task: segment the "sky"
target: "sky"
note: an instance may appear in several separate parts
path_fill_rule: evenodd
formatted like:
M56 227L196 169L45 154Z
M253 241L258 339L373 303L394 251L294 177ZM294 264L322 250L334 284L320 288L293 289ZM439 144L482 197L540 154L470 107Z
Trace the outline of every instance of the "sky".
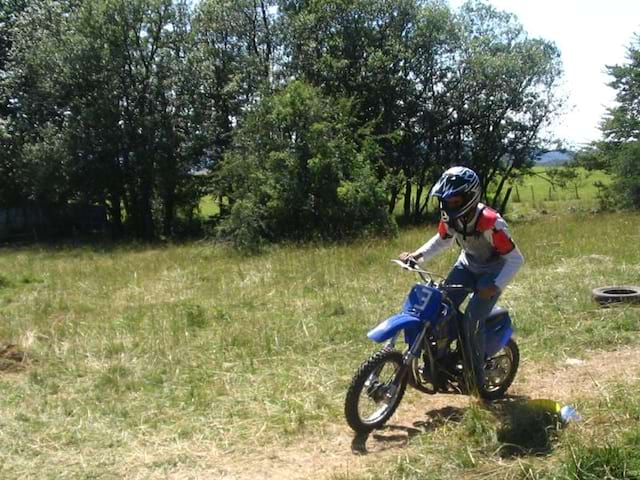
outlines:
M551 127L551 133L566 141L569 147L579 147L600 138L599 124L608 107L614 106L615 91L606 85L612 80L607 74L605 66L626 63L626 51L636 33L640 33L640 0L486 0L497 9L515 14L530 37L553 41L560 50L564 67L564 75L560 91L568 97L566 111ZM460 6L465 0L448 0L454 9Z

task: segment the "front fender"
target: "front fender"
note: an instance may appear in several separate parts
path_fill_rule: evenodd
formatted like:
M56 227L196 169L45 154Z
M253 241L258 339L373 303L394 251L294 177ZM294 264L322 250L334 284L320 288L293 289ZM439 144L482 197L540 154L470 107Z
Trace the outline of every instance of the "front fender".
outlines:
M405 341L408 345L412 345L422 326L422 322L415 316L404 313L400 313L388 318L373 329L369 331L367 335L369 339L381 343L391 338L400 330L405 330Z

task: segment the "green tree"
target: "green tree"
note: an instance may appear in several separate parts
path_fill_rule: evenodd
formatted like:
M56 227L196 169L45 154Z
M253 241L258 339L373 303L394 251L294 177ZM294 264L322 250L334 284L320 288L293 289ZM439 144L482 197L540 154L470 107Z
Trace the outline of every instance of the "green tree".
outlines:
M426 188L445 167L453 163L464 163L479 171L485 187L499 179L498 195L508 177L529 166L531 154L540 147L542 129L551 119L560 104L553 91L561 72L559 53L553 44L539 39L530 39L513 16L478 1L467 2L457 15L443 2L389 1L310 1L280 1L284 28L289 34L284 45L288 60L288 71L319 87L327 95L354 98L356 119L363 125L372 121L382 157L373 161L379 178L386 178L391 211L403 194L405 215L419 218L427 206L422 197Z
M241 121L245 111L271 89L277 41L273 2L248 0L239 1L221 0L203 0L198 6L193 19L194 48L188 58L190 79L184 79L191 84L191 107L197 127L193 146L201 151L201 167L214 172L220 168L225 153L230 146L236 125ZM214 193L218 196L221 206L233 201L224 182L218 181Z
M336 98L354 98L354 114L359 126L372 125L371 134L379 146L379 156L370 160L378 178L387 180L389 199L389 211L393 210L403 187L408 167L421 159L421 142L415 133L416 84L411 68L413 54L411 42L416 30L416 18L421 10L416 0L389 1L385 0L365 0L351 1L342 0L333 2L317 1L280 1L283 29L288 33L283 42L288 62L285 70L292 76L303 79L321 89L324 94Z
M451 101L458 120L452 130L451 156L465 161L479 173L486 192L490 183L499 180L496 196L492 202L496 204L504 184L513 173L531 167L533 155L541 146L541 131L554 117L562 103L554 91L562 72L560 53L553 43L541 39L529 38L521 25L513 15L498 11L481 1L470 1L461 8L460 19L464 33L460 60L461 82Z
M51 60L60 47L63 38L67 31L67 15L72 7L66 2L50 2L31 2L28 7L18 8L19 2L10 2L6 7L10 13L5 19L10 28L4 36L5 44L11 46L5 53L2 76L0 80L0 96L3 100L0 140L4 145L0 167L3 178L3 192L1 200L8 206L20 206L28 202L36 202L42 207L58 208L67 202L70 194L68 182L69 164L64 139L66 118L63 97L69 94L62 88L65 70ZM36 43L40 48L31 48Z
M424 195L432 182L447 165L464 163L478 170L486 185L493 181L500 183L528 166L529 153L541 143L540 132L559 104L552 91L561 69L556 48L546 41L528 38L513 16L498 11L481 2L470 2L456 14L442 1L390 0L203 0L195 3L187 0L7 0L0 11L0 92L4 100L0 120L0 171L5 181L0 200L6 204L34 201L60 208L75 202L105 205L115 230L144 238L172 234L180 216L191 216L204 190L192 173L207 170L216 181L208 186L233 217L224 221L223 230L254 211L254 238L292 238L307 235L301 225L318 223L313 208L337 225L323 230L329 238L349 235L359 228L387 224L388 216L378 217L378 198L383 198L390 213L403 198L405 216L418 219L426 210ZM280 170L283 155L293 155L296 172L306 172L316 156L323 166L316 177ZM254 176L239 169L239 152L246 152L269 189L264 190ZM265 126L285 132L282 142L273 144ZM302 121L299 126L273 113L280 108ZM305 208L281 211L275 206L289 201ZM306 116L295 109L294 95L309 111ZM257 191L271 203L250 200ZM326 151L321 148L319 134L325 135ZM319 113L319 105L329 109L326 116ZM264 115L264 126L255 119ZM363 211L374 217L365 221Z
M459 120L452 108L452 99L461 84L459 60L463 37L460 23L448 6L434 1L422 7L416 19L416 29L410 43L409 62L411 75L415 80L415 91L402 103L408 106L408 119L405 123L404 136L411 139L413 155L405 154L401 166L405 177L404 208L405 217L412 215L416 221L426 212L427 202L423 200L423 194L445 167L455 159L450 156L450 131Z
M32 147L57 135L57 155L45 157L51 165L65 165L51 170L63 172L58 203L60 207L71 200L105 205L109 210L116 231L122 230L124 210L129 231L141 238L151 238L160 233L171 235L178 208L194 209L199 199L198 188L191 172L201 157L201 149L193 148L197 119L191 107L195 92L187 67L187 59L193 44L190 28L190 13L185 2L174 3L169 0L104 1L88 0L72 6L51 0L41 0L30 5L17 29L12 68L5 83L17 113L13 118L13 130L24 140L17 152L17 163L46 171L32 154L41 150ZM29 197L45 201L32 193L27 192Z
M13 43L13 38L15 25L20 15L25 9L27 5L27 0L5 0L0 6L0 72L4 72Z
M627 50L627 63L607 67L608 72L613 78L609 86L616 90L616 101L618 105L609 109L608 113L603 122L602 127L605 142L614 145L621 145L629 142L640 141L640 33L636 35Z
M608 73L614 78L609 85L616 90L616 106L609 109L601 125L603 140L598 142L581 154L580 158L584 166L595 168L603 168L613 175L613 182L609 188L601 188L601 203L606 207L616 206L626 208L640 208L640 35L636 34L627 50L627 62L623 64L608 66Z
M387 211L385 194L370 167L370 156L377 154L375 145L367 140L367 133L355 130L351 103L345 100L338 102L322 95L317 89L297 80L283 90L264 99L248 117L237 133L232 150L228 154L219 175L232 189L233 206L229 215L220 226L220 234L242 247L251 248L266 240L326 238L343 238L364 231L387 231L394 228Z

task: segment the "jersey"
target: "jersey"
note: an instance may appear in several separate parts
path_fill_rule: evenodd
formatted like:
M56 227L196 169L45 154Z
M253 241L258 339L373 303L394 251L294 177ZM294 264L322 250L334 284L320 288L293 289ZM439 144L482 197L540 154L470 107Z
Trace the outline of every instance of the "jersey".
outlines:
M465 231L452 225L447 221L441 220L438 226L438 234L416 251L422 260L429 259L455 242L462 250L457 261L475 273L497 273L495 283L502 290L523 263L524 259L515 244L508 230L508 226L500 214L486 205L479 203L474 217Z

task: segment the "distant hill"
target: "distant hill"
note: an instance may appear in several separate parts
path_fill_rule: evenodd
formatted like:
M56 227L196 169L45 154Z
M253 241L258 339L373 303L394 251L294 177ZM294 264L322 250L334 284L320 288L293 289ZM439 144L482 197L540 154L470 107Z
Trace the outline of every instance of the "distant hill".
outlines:
M575 152L568 150L554 150L548 151L541 152L534 157L536 165L543 166L552 166L563 165L572 160L575 156Z

